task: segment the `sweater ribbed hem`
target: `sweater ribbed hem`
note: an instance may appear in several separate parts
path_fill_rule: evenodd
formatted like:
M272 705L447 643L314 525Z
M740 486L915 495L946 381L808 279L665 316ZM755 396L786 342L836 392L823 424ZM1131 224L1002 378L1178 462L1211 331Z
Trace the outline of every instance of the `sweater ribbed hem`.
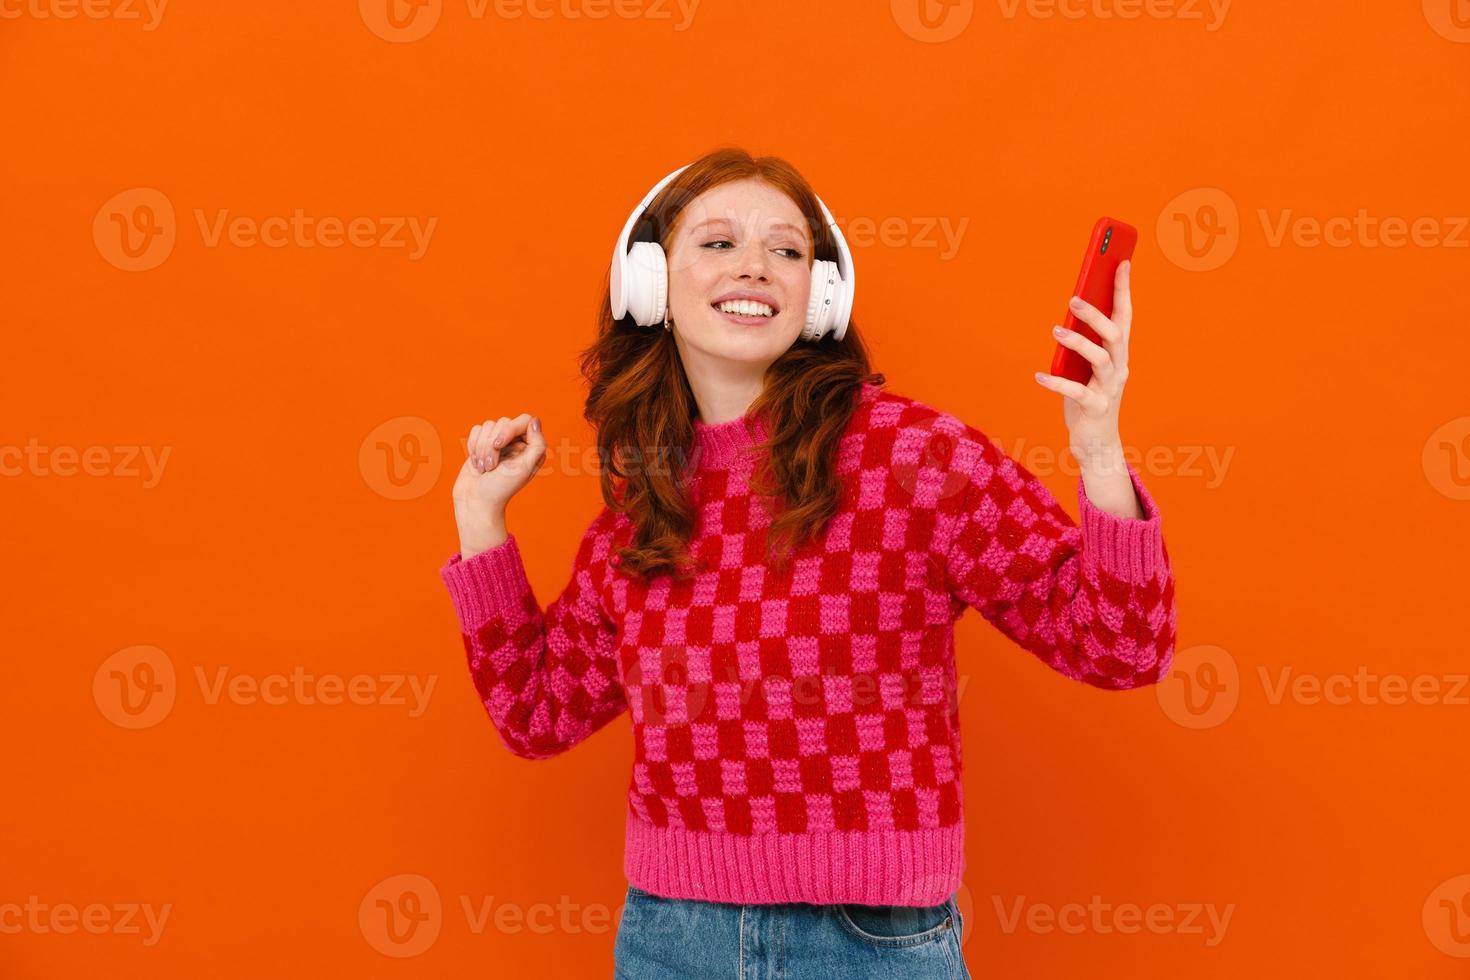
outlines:
M801 902L816 904L852 903L927 906L942 903L959 888L965 866L963 822L940 828L913 830L828 831L805 834L784 833L749 836L651 825L629 809L626 817L624 871L630 885L663 897L746 904Z
M440 574L449 591L462 627L467 632L473 631L490 619L498 610L519 609L524 596L532 591L515 536L509 533L505 541L465 561L458 551L441 567Z
M1087 498L1084 481L1078 480L1078 496L1083 536L1083 552L1089 562L1129 582L1142 584L1166 569L1160 513L1131 462L1124 462L1144 514L1144 519L1119 518L1099 509Z

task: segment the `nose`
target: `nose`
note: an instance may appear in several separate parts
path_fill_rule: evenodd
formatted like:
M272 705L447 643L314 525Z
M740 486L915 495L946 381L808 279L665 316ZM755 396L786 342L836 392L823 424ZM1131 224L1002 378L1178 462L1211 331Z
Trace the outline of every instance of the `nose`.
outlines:
M746 244L740 251L735 270L737 277L743 280L753 278L762 281L769 281L769 257L762 242L753 241Z

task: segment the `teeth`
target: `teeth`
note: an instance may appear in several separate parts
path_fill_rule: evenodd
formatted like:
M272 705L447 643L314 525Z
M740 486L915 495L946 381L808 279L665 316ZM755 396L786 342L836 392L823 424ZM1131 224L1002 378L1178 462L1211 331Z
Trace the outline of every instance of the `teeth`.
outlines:
M769 317L774 315L774 309L766 304L749 300L730 300L718 304L717 308L723 312L732 313L740 315L751 315Z

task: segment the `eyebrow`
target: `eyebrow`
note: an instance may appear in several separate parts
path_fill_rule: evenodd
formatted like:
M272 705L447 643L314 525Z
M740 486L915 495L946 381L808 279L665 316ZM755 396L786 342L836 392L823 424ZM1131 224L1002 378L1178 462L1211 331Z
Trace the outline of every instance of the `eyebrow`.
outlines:
M768 230L780 230L784 229L794 231L800 234L806 230L801 226L795 225L781 220L767 226ZM689 232L693 233L713 224L730 224L730 218L710 218L692 227Z

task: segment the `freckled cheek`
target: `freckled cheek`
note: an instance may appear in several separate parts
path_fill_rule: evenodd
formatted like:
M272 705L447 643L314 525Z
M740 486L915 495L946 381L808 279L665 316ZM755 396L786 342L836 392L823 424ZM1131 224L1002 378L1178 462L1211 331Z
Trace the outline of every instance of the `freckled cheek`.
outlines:
M711 261L696 259L685 260L682 264L672 263L669 271L671 295L684 299L698 299L713 293L720 280L720 271Z
M809 299L810 282L811 282L809 270L800 270L795 273L783 276L780 280L782 295L786 297L786 308L804 309Z

